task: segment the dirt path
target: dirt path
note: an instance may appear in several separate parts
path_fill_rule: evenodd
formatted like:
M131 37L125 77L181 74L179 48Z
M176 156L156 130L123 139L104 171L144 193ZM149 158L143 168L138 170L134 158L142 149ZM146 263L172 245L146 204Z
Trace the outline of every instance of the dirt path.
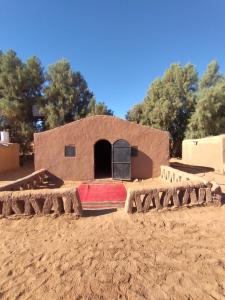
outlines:
M29 219L0 219L1 238L0 257L0 299L130 299L225 299L225 235L224 231L225 217L225 206L219 207L184 209L172 212L152 212L144 214L126 215L122 210L111 214L94 217L85 217L77 220L67 215L56 218L50 217L33 217Z

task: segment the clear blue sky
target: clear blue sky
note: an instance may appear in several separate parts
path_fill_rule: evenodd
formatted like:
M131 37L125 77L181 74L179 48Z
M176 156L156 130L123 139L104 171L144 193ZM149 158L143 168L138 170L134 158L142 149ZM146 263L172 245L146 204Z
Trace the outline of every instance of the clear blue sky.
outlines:
M23 60L33 55L37 55L45 67L62 58L66 58L71 62L73 69L81 71L87 81L90 88L95 94L97 101L105 101L118 117L123 117L129 108L143 99L151 82L157 77L162 76L164 71L173 62L187 63L192 62L201 74L212 59L217 59L221 67L221 71L225 73L225 0L102 0L6 0L0 0L0 49L4 51L10 48L14 49Z

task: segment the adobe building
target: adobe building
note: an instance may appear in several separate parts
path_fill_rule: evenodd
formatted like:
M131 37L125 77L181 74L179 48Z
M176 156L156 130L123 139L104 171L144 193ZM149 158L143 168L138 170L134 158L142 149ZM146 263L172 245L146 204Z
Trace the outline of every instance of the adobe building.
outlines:
M4 173L3 172L15 170L19 168L19 153L20 147L19 149L19 144L14 143L4 142L0 141L0 173Z
M91 180L101 178L110 178L126 180L133 179L145 179L160 176L160 165L168 165L169 159L169 136L168 132L155 129L133 123L111 116L103 116L99 115L89 117L43 132L34 134L35 160L35 170L44 168L62 180Z
M182 143L182 161L187 164L199 166L209 167L214 169L217 173L224 174L225 172L225 135L220 135L218 136L214 136L198 139L194 139L184 140Z

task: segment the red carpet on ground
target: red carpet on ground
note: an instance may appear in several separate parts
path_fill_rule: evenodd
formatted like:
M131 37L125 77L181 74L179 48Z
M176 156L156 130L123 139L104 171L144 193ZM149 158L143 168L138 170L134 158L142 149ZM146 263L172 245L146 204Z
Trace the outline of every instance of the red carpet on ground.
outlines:
M115 208L119 208L124 207L126 198L126 190L125 186L121 183L99 183L95 184L91 183L92 184L81 184L78 188L78 195L80 199L83 209L90 210L106 209Z

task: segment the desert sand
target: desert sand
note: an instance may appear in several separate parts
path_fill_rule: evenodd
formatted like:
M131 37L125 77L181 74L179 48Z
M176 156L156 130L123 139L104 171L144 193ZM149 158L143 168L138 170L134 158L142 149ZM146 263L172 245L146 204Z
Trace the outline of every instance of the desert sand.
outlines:
M0 186L13 182L13 181L26 176L34 172L34 164L32 160L29 160L25 162L24 165L19 168L15 170L9 171L2 173L0 173Z
M225 204L221 207L212 207L184 208L174 211L153 211L143 214L128 215L122 210L100 214L95 212L77 220L73 215L20 217L13 216L0 219L0 299L42 299L46 300L63 299L136 299L182 299L225 299ZM199 170L199 176L217 181L225 193L225 176L219 175L212 172L203 173ZM21 171L25 174L29 172L29 168L16 172L2 175L2 182L14 180L21 175ZM142 182L136 182L135 185L149 184L156 183L158 179L152 179Z
M23 218L13 217L0 220L1 243L0 252L0 299L131 299L225 299L225 206L219 207L184 208L176 211L152 212L141 214L126 215L122 210L99 216L88 216L78 219L71 215Z

